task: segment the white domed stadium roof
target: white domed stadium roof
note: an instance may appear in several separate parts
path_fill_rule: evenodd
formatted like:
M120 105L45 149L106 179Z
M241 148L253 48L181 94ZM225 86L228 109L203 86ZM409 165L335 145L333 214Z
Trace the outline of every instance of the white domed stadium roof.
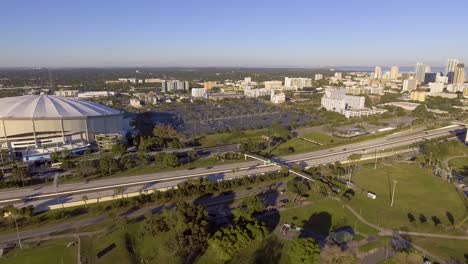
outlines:
M91 116L116 115L121 113L119 111L96 103L58 96L40 95L27 95L23 96L0 98L0 118L19 118L17 119L26 118L69 118L76 117L81 118Z

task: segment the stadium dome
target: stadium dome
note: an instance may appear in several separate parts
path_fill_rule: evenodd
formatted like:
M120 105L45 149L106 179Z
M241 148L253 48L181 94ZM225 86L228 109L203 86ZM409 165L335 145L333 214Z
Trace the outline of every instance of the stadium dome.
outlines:
M0 101L0 118L59 118L82 117L109 115L118 115L120 112L111 108L96 103L63 97L43 95L25 95L25 96L1 98Z
M16 97L0 98L0 148L8 149L18 157L28 160L36 156L41 158L55 151L68 150L72 151L89 147L90 143L96 141L96 136L121 134L123 127L123 115L120 111L92 102L57 96L41 95L28 95Z

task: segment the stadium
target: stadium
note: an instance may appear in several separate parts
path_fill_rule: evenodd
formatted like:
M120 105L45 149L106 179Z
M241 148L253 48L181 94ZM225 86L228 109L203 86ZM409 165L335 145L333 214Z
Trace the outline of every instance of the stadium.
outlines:
M86 101L56 96L42 95L27 95L15 97L0 98L0 148L9 150L16 158L28 161L47 159L52 152L68 150L74 153L88 149L98 136L122 134L123 128L123 113L109 107Z

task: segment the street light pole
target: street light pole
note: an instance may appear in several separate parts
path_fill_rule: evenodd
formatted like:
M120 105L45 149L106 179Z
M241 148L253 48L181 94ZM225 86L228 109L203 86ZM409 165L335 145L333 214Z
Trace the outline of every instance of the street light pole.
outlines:
M394 198L395 194L395 192L397 181L395 180L392 182L394 183L393 187L393 191L391 203L391 207L393 207Z
M12 216L14 220L16 228L17 235L18 241L20 248L21 249L22 249L22 245L19 233L19 229L17 223L16 216Z

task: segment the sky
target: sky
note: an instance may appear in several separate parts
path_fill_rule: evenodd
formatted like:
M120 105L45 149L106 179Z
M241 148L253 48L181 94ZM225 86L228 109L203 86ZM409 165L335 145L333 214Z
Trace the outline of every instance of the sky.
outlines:
M154 67L177 66L181 67L210 66L257 67L376 66L411 66L419 61L434 66L444 66L448 58L457 58L468 63L468 1L398 0L389 1L349 0L172 0L133 1L106 0L1 0L0 29L0 67Z

